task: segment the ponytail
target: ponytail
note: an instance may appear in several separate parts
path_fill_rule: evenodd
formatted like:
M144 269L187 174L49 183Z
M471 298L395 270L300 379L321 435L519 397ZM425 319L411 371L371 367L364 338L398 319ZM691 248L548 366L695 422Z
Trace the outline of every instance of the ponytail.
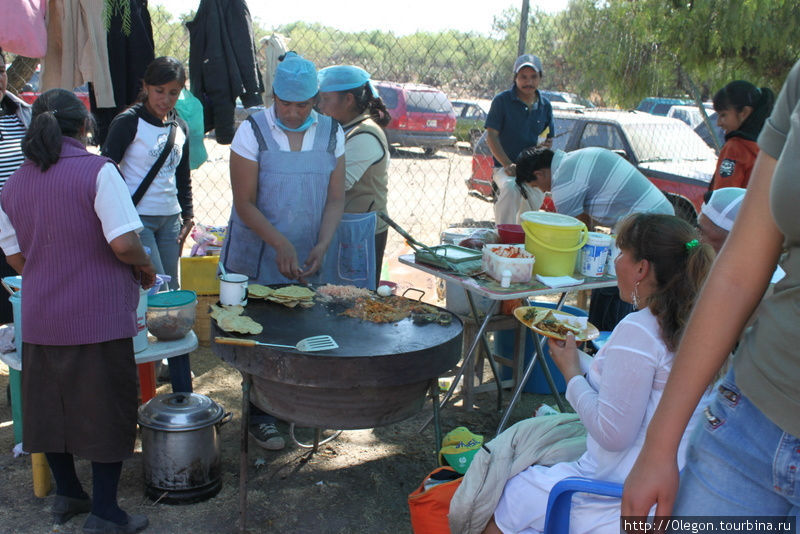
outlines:
M623 221L617 237L617 247L631 253L638 260L647 259L654 270L656 287L646 304L656 318L661 329L661 338L670 350L676 350L684 331L693 306L713 262L714 253L710 245L699 242L696 230L687 222L675 216L659 214L640 214L632 214Z
M60 156L63 136L77 138L89 127L89 113L79 99L70 91L62 89L53 89L41 94L33 104L31 123L22 142L22 149L25 156L44 172L58 161Z
M738 132L754 140L758 137L765 121L771 114L775 99L774 91L766 87L758 88L751 83L743 80L737 80L727 84L713 96L713 109L718 112L728 109L733 109L740 113L746 105L753 109L751 113L740 126Z
M391 117L382 99L378 96L374 96L372 91L371 82L365 84L348 90L338 91L342 95L348 93L353 94L356 108L359 114L368 111L372 120L383 128L391 122Z

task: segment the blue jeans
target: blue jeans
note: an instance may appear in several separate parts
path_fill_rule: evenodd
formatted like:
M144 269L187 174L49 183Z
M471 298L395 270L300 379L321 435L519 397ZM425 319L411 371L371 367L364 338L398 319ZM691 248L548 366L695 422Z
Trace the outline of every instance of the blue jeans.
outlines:
M178 264L180 253L180 246L177 240L181 227L181 218L180 214L161 216L139 215L144 227L140 234L140 238L144 246L148 247L151 251L150 256L157 273L165 274L170 276L169 289L179 289L178 272ZM171 385L173 392L192 392L191 372L189 354L168 358Z
M181 226L180 214L164 216L139 215L144 227L140 234L141 243L150 249L150 256L157 273L165 274L171 277L169 288L174 290L179 288L178 277L178 264L180 252L177 240Z
M773 423L743 395L736 385L732 367L727 375L718 383L715 396L705 413L705 417L693 433L687 455L687 463L681 474L680 486L673 515L682 516L794 516L798 514L800 501L800 439L783 431Z

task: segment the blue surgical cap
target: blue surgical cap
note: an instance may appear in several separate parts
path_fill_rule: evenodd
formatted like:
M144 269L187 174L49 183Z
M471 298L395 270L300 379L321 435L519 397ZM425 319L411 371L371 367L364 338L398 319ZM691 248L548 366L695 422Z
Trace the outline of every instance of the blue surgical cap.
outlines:
M276 69L273 84L273 91L281 100L292 102L300 102L308 100L315 96L318 91L317 73L314 64L293 52L287 52L283 61L279 63Z
M330 92L343 91L363 86L370 80L370 75L363 69L355 66L345 65L337 65L321 69L318 74L319 86L321 92Z

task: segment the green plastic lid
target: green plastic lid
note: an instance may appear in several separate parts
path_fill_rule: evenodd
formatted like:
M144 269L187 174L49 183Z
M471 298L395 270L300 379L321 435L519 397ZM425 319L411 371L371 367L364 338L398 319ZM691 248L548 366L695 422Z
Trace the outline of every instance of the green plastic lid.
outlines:
M186 305L195 302L197 297L195 292L190 290L176 290L174 291L165 291L148 296L148 307L161 308L177 307Z

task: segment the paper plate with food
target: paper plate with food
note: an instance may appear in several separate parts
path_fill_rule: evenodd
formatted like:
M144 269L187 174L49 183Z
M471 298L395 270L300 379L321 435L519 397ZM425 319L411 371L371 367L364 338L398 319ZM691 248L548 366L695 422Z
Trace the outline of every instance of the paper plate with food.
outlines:
M569 332L573 333L577 342L589 341L599 336L599 331L595 326L588 322L587 318L576 316L567 312L548 308L532 306L517 307L513 313L519 321L541 335L555 339L564 340Z

